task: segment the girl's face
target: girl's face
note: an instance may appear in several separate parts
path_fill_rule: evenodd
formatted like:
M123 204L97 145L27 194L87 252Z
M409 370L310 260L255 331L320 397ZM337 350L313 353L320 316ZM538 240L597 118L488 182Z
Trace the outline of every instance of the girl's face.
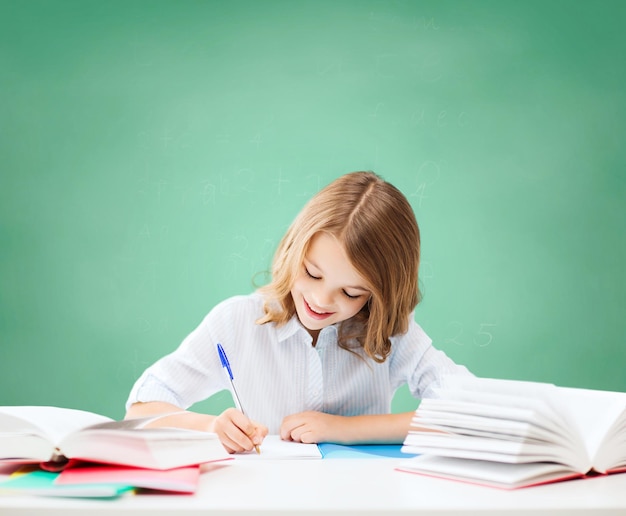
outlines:
M369 299L371 294L366 282L350 263L340 243L332 236L321 231L314 236L310 243L309 248L291 291L299 320L314 338L322 328L348 319L357 314Z

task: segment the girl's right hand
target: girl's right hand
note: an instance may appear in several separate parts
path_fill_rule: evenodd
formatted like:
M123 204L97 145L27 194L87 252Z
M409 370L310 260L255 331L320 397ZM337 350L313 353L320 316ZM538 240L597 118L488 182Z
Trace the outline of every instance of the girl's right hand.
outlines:
M268 428L264 425L255 422L251 420L244 414L240 411L234 408L228 408L218 416L216 416L208 430L216 433L224 446L229 453L234 453L246 451L250 451L261 444L263 440L268 433Z

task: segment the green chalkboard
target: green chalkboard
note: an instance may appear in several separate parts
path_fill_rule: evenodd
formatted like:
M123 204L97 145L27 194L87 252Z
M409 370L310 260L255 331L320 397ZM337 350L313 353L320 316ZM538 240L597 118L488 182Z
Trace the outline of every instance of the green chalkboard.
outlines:
M424 296L415 316L439 348L480 375L544 381L580 387L626 390L626 66L626 2L378 0L322 1L0 0L0 404L48 404L78 407L120 418L130 386L149 363L174 349L220 299L251 291L264 280L277 241L309 196L336 177L352 170L373 170L403 190L415 209L422 233L421 286ZM409 410L416 405L402 389L395 399L394 410ZM201 406L208 411L231 403L225 392Z

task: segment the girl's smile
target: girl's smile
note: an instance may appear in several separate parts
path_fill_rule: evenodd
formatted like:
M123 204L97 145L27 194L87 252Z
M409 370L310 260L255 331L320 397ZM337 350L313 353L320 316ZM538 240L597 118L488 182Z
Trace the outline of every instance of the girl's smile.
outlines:
M304 305L306 309L310 316L316 319L321 320L325 319L329 317L334 313L331 312L323 311L319 309L313 309L307 301L303 296Z

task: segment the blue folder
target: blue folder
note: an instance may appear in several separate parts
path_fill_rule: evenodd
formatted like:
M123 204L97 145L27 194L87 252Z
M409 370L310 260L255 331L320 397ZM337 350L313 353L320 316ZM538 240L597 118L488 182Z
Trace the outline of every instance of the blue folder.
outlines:
M343 458L407 458L414 457L415 454L404 453L401 451L402 445L379 444L363 445L344 445L329 443L319 443L318 447L324 459Z

